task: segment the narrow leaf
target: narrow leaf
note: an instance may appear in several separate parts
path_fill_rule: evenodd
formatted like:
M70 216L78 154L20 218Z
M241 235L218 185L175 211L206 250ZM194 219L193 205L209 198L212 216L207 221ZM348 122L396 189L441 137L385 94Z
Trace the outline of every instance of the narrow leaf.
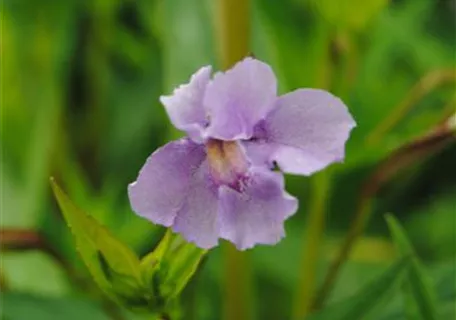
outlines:
M87 215L75 206L68 197L51 177L51 185L58 203L76 241L77 249L95 281L107 294L113 298L117 296L130 296L134 294L134 291L140 287L139 260L135 254L130 249L117 239L104 227L91 217Z
M177 296L181 292L192 276L196 272L197 268L207 251L196 247L194 244L185 242L180 236L175 236L170 246L170 248L163 258L163 260L158 277L160 277L160 291L161 295L169 300Z
M159 269L162 259L168 250L172 241L172 233L171 229L167 229L166 233L160 241L155 249L150 253L145 256L141 261L140 267L141 269L141 273L144 283L148 285L153 285L153 278L155 271Z
M395 243L402 255L411 257L411 266L407 273L407 283L404 287L404 293L407 301L414 303L413 309L417 310L420 319L431 320L437 319L436 294L432 285L430 279L426 273L424 268L416 255L412 246L406 235L405 231L395 217L389 214L385 217ZM417 315L413 314L412 317L416 319Z

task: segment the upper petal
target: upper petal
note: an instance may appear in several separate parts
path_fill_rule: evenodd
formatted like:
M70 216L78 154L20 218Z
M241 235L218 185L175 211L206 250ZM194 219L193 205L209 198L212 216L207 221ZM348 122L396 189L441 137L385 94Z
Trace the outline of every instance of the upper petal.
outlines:
M131 183L128 188L129 197L132 208L137 214L146 218L157 224L168 226L172 225L176 215L182 206L189 189L193 174L198 169L205 158L205 153L204 146L195 143L188 139L176 140L155 151L147 160L140 172L136 182Z
M341 100L325 91L316 89L299 89L295 91L282 96L278 99L276 108L267 116L264 125L267 137L262 143L266 142L270 161L277 161L278 165L284 172L298 174L309 175L322 169L332 163L343 161L345 152L345 145L351 130L357 125ZM259 148L256 143L253 148Z
M297 200L284 191L283 175L280 173L261 168L252 168L249 179L246 183L242 192L238 192L228 187L224 186L220 187L219 196L220 236L234 243L238 249L242 250L253 247L256 244L276 244L284 235L284 221L297 210Z
M218 210L217 188L211 181L209 172L207 162L204 162L195 172L191 179L190 186L185 199L181 208L177 214L173 226L173 230L181 234L187 241L195 243L198 247L208 249L218 244L219 230L217 209Z
M266 116L273 106L275 102L276 98L277 85L275 76L272 70L267 64L252 58L247 58L238 63L231 69L224 73L217 73L212 81L208 86L204 99L204 104L209 114L210 120L210 124L206 132L208 136L223 140L247 139L252 136L254 127L257 122Z
M189 83L182 85L175 89L172 95L168 96L161 96L160 100L165 107L170 118L175 127L186 132L193 139L198 142L202 140L202 130L207 126L206 112L203 106L203 99L206 88L210 80L211 70L209 65L198 70L191 78Z

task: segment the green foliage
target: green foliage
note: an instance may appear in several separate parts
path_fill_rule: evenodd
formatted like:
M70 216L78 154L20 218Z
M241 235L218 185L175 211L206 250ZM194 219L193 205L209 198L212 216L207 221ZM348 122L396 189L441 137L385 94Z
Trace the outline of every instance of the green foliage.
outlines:
M413 248L408 239L402 227L394 216L387 214L386 219L391 233L398 249L403 256L410 256L412 260L411 266L408 271L407 274L408 281L404 287L404 294L409 304L407 309L408 317L412 319L417 319L417 317L428 320L437 319L436 294L433 286L421 263L415 253Z
M163 257L162 266L158 272L157 277L159 282L163 288L161 290L162 295L171 299L177 297L179 293L183 290L185 286L196 271L199 264L207 251L199 248L191 243L186 243L180 236L176 236L169 249Z
M84 213L74 205L52 178L51 183L55 196L67 223L71 229L77 245L77 249L98 286L111 298L126 307L135 310L147 310L155 312L167 310L187 284L197 268L206 251L186 242L180 236L172 234L169 229L155 249L140 261L130 249L112 235L94 219Z
M47 252L21 252L40 248L20 248L2 257L1 286L5 285L1 318L25 319L45 313L46 319L62 318L105 319L100 309L73 297L77 295L93 300L104 299L83 278L73 240L98 285L114 299L131 308L146 305L148 311L162 304L175 311L172 318L196 319L209 320L221 318L225 288L224 250L213 250L209 254L181 241L168 230L162 239L163 230L134 214L129 204L125 186L134 179L145 160L157 147L182 134L172 127L157 98L187 80L197 68L211 63L217 71L219 40L218 0L84 1L57 1L5 0L2 4L2 46L0 152L1 228L26 228L38 232L59 258L50 257ZM452 73L455 64L454 9L450 1L414 0L391 1L329 0L251 0L251 51L257 57L270 63L278 77L280 94L301 87L324 87L342 98L358 123L347 145L345 164L333 165L325 203L326 224L316 262L315 284L321 283L356 210L361 184L391 152L428 132L454 107L454 81L439 85L410 104L407 110L372 143L370 137L382 123L401 108L420 79L440 71ZM393 285L387 289L386 299L376 302L370 317L374 319L404 319L404 309L412 316L454 318L455 289L454 268L455 181L451 174L456 159L455 144L450 142L447 148L395 173L375 195L365 237L361 238L345 263L323 313L339 306L343 316L356 297L370 296L366 284L375 285L394 256L382 212L397 212L414 246L403 284L403 294ZM251 253L252 302L259 319L289 319L294 293L303 273L301 258L308 228L307 222L313 189L309 178L287 177L287 190L300 199L300 211L286 223L287 236L276 246L259 246ZM71 217L73 236L61 220L48 188L48 177L52 175L58 177L68 195L63 197L67 209L75 209L69 198L91 216L77 210ZM436 287L437 303L432 287L423 275L424 264ZM191 279L203 258L205 266L194 283ZM374 304L372 300L363 300L358 311ZM68 265L75 266L77 277L67 270ZM128 246L145 257L140 261ZM25 293L41 294L42 298L32 298Z
M154 277L156 272L160 267L160 265L166 253L169 252L169 248L173 238L171 229L168 229L163 237L154 250L142 258L140 266L141 270L141 274L143 278L144 283L152 287L156 285L154 282Z
M435 280L438 297L438 317L442 319L452 319L456 317L456 309L453 307L456 303L456 284L454 270L454 262L450 261L437 269L433 271L432 275Z
M376 314L381 306L387 303L393 296L393 291L398 287L397 285L401 280L404 273L410 265L410 258L404 258L393 265L379 277L368 283L353 296L345 300L329 306L321 311L311 315L308 320L336 320L367 319Z
M0 318L7 320L21 320L33 318L35 320L53 320L57 319L74 320L78 320L82 319L89 320L109 320L110 318L106 315L95 305L89 302L75 298L49 298L17 293L1 293L2 307L0 310Z
M442 259L446 259L446 257L454 257L456 254L456 246L447 246L446 244L451 243L456 241L456 213L454 209L456 206L456 199L453 194L444 194L439 201L433 202L426 206L422 207L416 211L415 215L408 220L406 226L411 241L415 244L415 248L418 249L417 254L422 255L427 255L437 260ZM430 230L424 233L420 230ZM435 219L436 214L440 219ZM432 215L428 214L430 212L434 213Z
M114 299L129 306L130 305L135 306L142 297L141 286L141 281L139 269L140 262L136 255L127 247L113 236L102 226L94 219L84 213L74 205L53 179L51 179L51 183L55 196L67 223L71 229L77 245L77 249L95 281L102 290L108 295Z
M165 305L177 297L187 284L197 269L197 268L207 251L199 248L192 244L185 241L178 235L174 234L168 229L156 248L142 259L141 264L141 269L143 280L149 288L152 288L155 296L161 299L161 303Z

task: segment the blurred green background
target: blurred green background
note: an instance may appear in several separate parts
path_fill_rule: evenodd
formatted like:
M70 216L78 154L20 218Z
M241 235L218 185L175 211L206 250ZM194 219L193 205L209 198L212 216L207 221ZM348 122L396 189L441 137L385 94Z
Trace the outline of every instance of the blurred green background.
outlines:
M75 250L73 239L51 195L49 177L54 176L76 204L92 215L142 255L150 251L163 233L162 229L136 216L130 209L126 191L127 184L135 180L140 167L156 148L181 135L171 125L157 98L189 79L191 74L204 64L219 66L217 1L203 0L65 0L3 0L1 11L1 219L2 237L1 280L3 295L2 320L37 319L137 319L135 315L113 308L95 290ZM431 132L455 109L455 2L448 0L343 0L280 0L252 0L250 5L251 51L256 57L269 63L276 72L282 93L301 87L326 88L344 100L358 124L348 143L345 163L334 165L324 173L328 183L323 189L320 209L327 225L317 252L315 283L320 284L346 233L352 223L363 186L393 152ZM455 291L451 288L456 282L456 145L454 141L427 150L386 177L372 195L372 212L365 234L353 248L328 302L343 300L385 269L396 257L383 215L391 211L402 221L437 290L441 319L454 317ZM294 294L302 276L310 212L317 194L318 178L287 177L287 190L300 199L300 210L286 223L287 237L274 247L259 246L249 252L250 291L253 316L257 319L290 319ZM223 310L225 287L224 251L218 248L212 250L182 298L186 319L220 319ZM403 319L399 294L376 315L378 319Z

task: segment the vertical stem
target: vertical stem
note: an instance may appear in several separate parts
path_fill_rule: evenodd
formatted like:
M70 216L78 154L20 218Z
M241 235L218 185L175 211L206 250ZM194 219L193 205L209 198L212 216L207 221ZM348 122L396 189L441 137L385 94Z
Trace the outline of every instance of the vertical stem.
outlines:
M228 69L234 64L248 55L249 51L250 30L249 23L249 0L219 0L218 12L219 30L219 35L218 39L220 63L223 69ZM249 270L249 257L247 253L237 251L230 243L224 246L225 254L225 268L224 315L224 320L247 320L252 318L252 312L250 300L250 286L251 276Z
M224 248L225 252L225 281L224 304L224 320L247 320L252 319L253 309L252 311L251 294L251 278L249 253L237 251L234 246L230 244L226 244Z
M316 274L320 251L325 222L325 205L330 185L328 172L322 172L313 178L313 192L310 207L310 213L307 224L308 228L306 235L306 241L303 247L303 260L302 271L294 303L293 315L293 319L304 319L309 312L311 303L314 293L316 281Z
M219 35L218 40L220 61L223 69L227 69L240 60L249 54L250 30L249 7L249 0L219 0Z

